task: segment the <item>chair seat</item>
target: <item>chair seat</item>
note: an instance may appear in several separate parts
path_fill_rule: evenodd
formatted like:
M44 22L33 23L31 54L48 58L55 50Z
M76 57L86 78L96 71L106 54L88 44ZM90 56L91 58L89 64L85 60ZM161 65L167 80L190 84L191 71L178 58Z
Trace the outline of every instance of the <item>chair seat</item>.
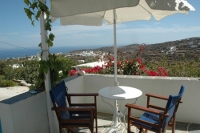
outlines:
M150 122L154 124L158 124L159 116L159 115L148 112L145 112L141 117L140 119L143 120Z
M90 112L86 111L72 111L74 112L70 111L62 111L61 116L62 119L67 119L65 120L70 119L90 119L90 115L91 117Z
M84 112L80 111L82 112L78 111L76 112L71 113L70 111L70 118L73 119L90 119L91 116L89 112Z
M91 118L91 116L89 112L75 111L72 112L74 113L69 112L70 116L69 118L63 119L64 120L68 120L66 119L71 120L78 120L76 121L83 120L88 120L88 122ZM89 123L62 123L63 128L64 127L67 126L72 126L83 127L88 126L92 123L87 122Z
M79 118L82 119L89 119L90 117L90 112L86 111L73 111L71 112L70 110L69 114L70 112L70 118L73 119L79 119ZM92 106L81 106L81 107L86 108L90 107L88 108L95 108ZM73 107L77 107L75 106L70 106ZM78 117L78 118L77 118L77 117Z
M149 122L153 124L158 124L159 122L159 115L148 112L145 112L140 118L140 120L143 120ZM158 130L158 129L151 127L153 126L146 125L142 123L138 122L133 122L134 126L136 124L143 127L149 128L153 130Z

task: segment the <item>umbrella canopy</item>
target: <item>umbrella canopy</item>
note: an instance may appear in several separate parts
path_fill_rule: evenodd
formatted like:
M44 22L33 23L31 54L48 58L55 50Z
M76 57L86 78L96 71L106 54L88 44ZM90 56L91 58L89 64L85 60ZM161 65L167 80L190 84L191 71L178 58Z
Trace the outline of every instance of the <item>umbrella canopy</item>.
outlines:
M150 20L152 16L158 21L167 16L178 13L183 13L187 14L189 10L190 11L195 11L194 7L189 4L186 0L89 0L85 1L81 0L51 0L51 16L52 22L59 18L61 25L81 25L98 26L102 25L104 19L106 24L114 24L114 76L115 78L114 83L117 87L118 83L117 78L117 56L116 35L116 23L132 21L141 20Z
M102 24L102 20L107 13L107 11L112 11L110 10L119 8L128 7L133 7L139 4L139 0L51 0L51 14L52 18L50 18L54 21L57 18L61 18L61 25L71 24L92 25L100 25ZM84 14L83 16L79 16L80 15L78 14ZM80 21L76 23L75 21ZM77 16L74 15L79 15ZM68 17L71 16L73 17Z
M72 0L51 0L51 17L52 21L54 21L58 18L60 18L60 21L61 25L86 25L95 26L102 25L102 20L104 20L106 24L112 24L114 23L113 18L113 9L117 10L116 11L116 23L132 21L139 20L150 20L152 15L158 21L167 16L177 13L183 13L187 14L189 10L193 11L195 10L187 1L183 0L122 0L89 0L85 1L81 0L75 2ZM98 2L93 2L96 1Z

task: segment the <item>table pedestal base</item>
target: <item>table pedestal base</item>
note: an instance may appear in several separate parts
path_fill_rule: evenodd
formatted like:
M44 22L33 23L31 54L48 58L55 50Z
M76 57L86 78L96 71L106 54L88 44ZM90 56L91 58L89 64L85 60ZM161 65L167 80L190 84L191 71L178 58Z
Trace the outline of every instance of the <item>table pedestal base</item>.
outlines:
M119 111L117 100L115 100L115 111L113 117L113 122L110 129L106 132L108 133L112 133L120 130L127 129L126 126L126 122L125 124L126 120L125 122L125 117L124 114ZM124 118L123 121L124 121L122 125L121 117L122 118Z

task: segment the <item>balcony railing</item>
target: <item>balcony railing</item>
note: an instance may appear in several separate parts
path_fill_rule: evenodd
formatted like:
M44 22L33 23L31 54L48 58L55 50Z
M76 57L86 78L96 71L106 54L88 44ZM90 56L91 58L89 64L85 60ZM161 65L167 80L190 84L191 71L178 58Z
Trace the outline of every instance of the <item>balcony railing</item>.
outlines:
M190 123L195 123L200 124L200 118L199 120L200 112L200 106L197 105L200 100L199 93L200 95L200 82L198 78L176 77L160 77L138 76L132 76L118 75L119 85L127 86L131 86L140 89L144 94L138 98L136 104L145 106L146 102L146 93L152 93L159 94L167 96L170 94L177 94L182 84L186 87L184 95L182 99L183 103L179 107L177 114L177 121L181 122ZM53 117L54 121L53 127L56 133L58 129L57 119L54 112L52 116L47 116L46 96L45 92L41 92L36 94L31 94L28 92L23 94L22 94L6 100L0 102L0 116L2 131L2 133L20 133L24 132L31 133L49 133L49 129L48 118L49 117ZM64 79L69 90L69 92L77 92L81 93L88 92L98 92L102 88L114 85L114 79L113 75L103 75L88 74L81 76L75 76ZM104 103L100 95L97 100L98 112L113 114L113 108L110 107L109 104ZM118 102L120 106L120 110L126 113L126 109L124 105L127 103L134 103L134 99L132 100L123 100ZM76 99L72 99L78 102L89 102L90 99L77 97ZM103 99L112 104L114 104L114 101L107 99ZM139 116L141 114L138 112L133 112L135 116ZM157 105L162 105L166 103L161 102Z

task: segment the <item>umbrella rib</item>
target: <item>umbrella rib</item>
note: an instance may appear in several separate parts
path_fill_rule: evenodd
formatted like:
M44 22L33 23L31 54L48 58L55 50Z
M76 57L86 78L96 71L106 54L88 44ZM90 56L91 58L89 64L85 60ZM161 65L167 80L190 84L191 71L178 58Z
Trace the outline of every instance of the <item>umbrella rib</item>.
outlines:
M140 3L139 6L149 13L151 16L152 14L152 13L146 9L145 10L145 6L144 8Z

